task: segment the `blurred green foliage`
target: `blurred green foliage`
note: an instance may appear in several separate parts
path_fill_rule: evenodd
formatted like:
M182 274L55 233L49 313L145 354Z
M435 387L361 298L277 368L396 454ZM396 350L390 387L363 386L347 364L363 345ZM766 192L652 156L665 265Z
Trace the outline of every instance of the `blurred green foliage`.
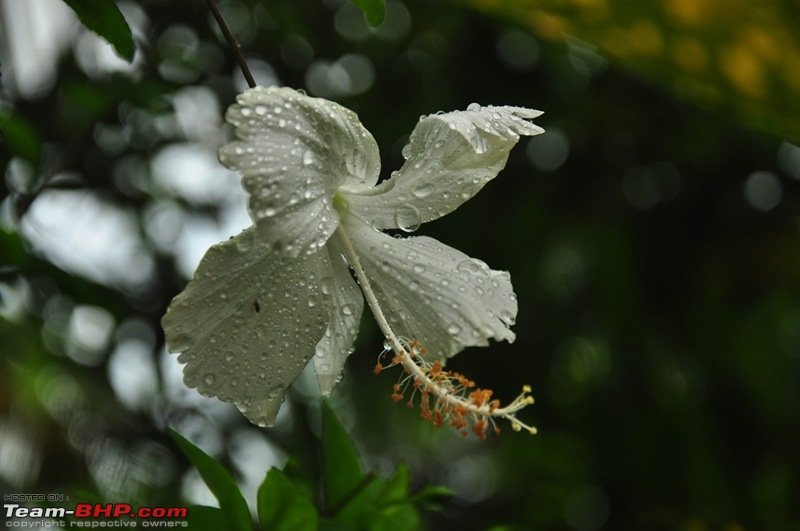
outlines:
M368 22L373 26L377 26L381 24L385 16L385 4L384 0L352 0L363 11Z
M548 133L518 145L500 177L455 213L420 230L511 274L519 301L516 342L463 352L451 365L509 401L523 383L531 384L538 403L529 411L540 432L535 438L509 432L483 443L432 426L390 400L393 374L371 375L382 341L368 318L333 400L347 432L357 441L363 463L387 477L363 495L390 498L442 483L456 493L440 512L418 514L421 529L798 529L800 518L800 301L798 79L797 12L789 2L533 2L470 2L492 18L461 4L389 0L384 23L372 29L351 1L221 1L221 7L261 84L276 81L353 107L381 146L384 177L402 164L401 150L419 115L467 107L469 103L522 105L547 111L539 122ZM52 77L30 94L17 87L7 52L2 62L0 166L5 177L0 214L0 451L2 492L93 492L99 499L145 505L205 504L202 485L164 429L172 425L230 470L245 496L277 490L301 504L310 499L308 477L318 477L319 410L314 388L301 378L291 391L276 429L252 428L232 407L201 399L176 383L174 356L165 355L159 321L170 299L186 285L188 246L179 234L225 226L230 197L211 187L225 175L202 179L225 135L219 118L244 84L203 2L145 1L119 4L141 41L130 69L97 66L75 38L64 40ZM100 259L133 249L121 263L99 261L85 245L113 225L116 233ZM194 166L165 165L177 148L210 154ZM72 198L79 204L52 226L59 202ZM267 468L284 466L259 493ZM108 212L123 213L130 224L110 224ZM195 509L212 526L219 511ZM92 200L108 208L86 220ZM182 177L195 186L180 186L167 178Z
M131 31L120 10L112 0L63 0L76 14L83 24L89 29L102 37L113 46L118 55L129 61L133 59L135 47Z
M418 506L435 504L453 495L443 487L426 487L413 495L409 494L410 478L408 468L400 463L391 479L381 477L375 472L363 473L358 452L327 401L322 400L321 453L320 479L316 481L305 474L296 472L303 466L295 462L288 464L284 472L272 467L258 489L257 504L258 521L262 530L279 531L350 530L389 531L415 531L420 525ZM184 454L198 470L205 483L219 502L219 509L208 507L191 507L188 522L192 529L207 529L244 531L253 529L247 504L233 478L221 464L175 431L167 430ZM315 504L319 500L325 505L319 511ZM322 492L316 493L316 484L321 485Z
M552 40L579 43L578 39L619 66L681 97L752 127L796 141L800 140L800 46L797 26L800 22L800 7L792 0L755 1L751 0L665 0L649 2L630 0L517 0L511 1L469 0L468 3L488 12L499 14L528 28L540 36Z

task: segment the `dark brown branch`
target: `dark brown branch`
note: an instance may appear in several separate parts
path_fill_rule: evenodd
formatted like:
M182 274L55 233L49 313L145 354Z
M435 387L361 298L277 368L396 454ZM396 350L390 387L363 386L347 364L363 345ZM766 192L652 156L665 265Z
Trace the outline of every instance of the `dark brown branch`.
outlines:
M228 44L234 53L238 62L240 68L250 88L254 88L256 83L247 64L240 45L231 32L225 21L223 16L214 0L206 0L209 6L219 27L223 34Z

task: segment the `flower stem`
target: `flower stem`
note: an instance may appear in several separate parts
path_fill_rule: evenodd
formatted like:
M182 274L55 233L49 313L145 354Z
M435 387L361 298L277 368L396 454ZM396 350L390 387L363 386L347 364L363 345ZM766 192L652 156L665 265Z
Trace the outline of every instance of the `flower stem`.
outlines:
M526 429L532 434L536 433L536 429L518 420L515 415L522 408L534 402L526 385L521 395L506 407L500 407L497 401L490 402L491 391L487 393L479 390L466 397L461 393L466 387L462 385L453 385L454 381L462 383L468 380L460 375L441 371L441 365L432 365L422 360L417 362L421 357L408 346L417 343L400 339L391 328L382 310L356 252L343 226L339 224L336 231L346 256L359 282L360 288L381 330L386 338L385 346L392 349L396 355L393 362L401 365L414 383L414 389L419 388L423 394L423 401L427 393L433 394L437 402L436 411L450 415L455 415L457 421L469 416L474 422L474 431L483 438L483 433L488 425L486 419L503 418L510 421L514 430ZM459 429L464 427L457 422L450 422ZM423 412L429 410L426 402L423 406Z
M207 0L210 9L227 42L234 54L238 62L240 68L250 88L256 87L256 83L251 72L244 56L240 45L230 30L222 14L214 0Z

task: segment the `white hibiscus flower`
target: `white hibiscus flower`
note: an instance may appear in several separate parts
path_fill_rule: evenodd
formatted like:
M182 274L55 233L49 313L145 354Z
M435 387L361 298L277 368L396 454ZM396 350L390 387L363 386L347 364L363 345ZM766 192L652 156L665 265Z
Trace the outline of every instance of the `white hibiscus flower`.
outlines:
M403 152L407 162L391 178L377 185L380 163L377 144L352 111L332 102L307 96L288 88L256 87L240 95L225 117L236 129L237 139L219 150L220 162L242 174L254 226L208 250L187 288L173 300L163 320L168 351L180 353L185 384L203 394L234 403L250 421L261 426L273 425L286 388L312 359L322 395L330 394L354 345L365 298L386 338L386 350L376 370L401 363L407 375L395 388L394 399L399 400L407 386L419 394L423 415L438 425L448 422L463 431L470 423L481 437L494 416L510 418L515 429L532 429L517 420L513 414L529 402L528 389L505 409L490 399L491 392L474 388L474 383L425 359L429 356L449 358L468 346L488 344L488 338L515 340L509 327L515 320L517 304L508 273L491 270L487 265L429 237L394 238L380 231L387 229L415 230L420 224L446 215L474 195L505 166L509 152L522 135L538 135L544 130L528 121L542 113L524 108L470 106L467 111L421 117Z

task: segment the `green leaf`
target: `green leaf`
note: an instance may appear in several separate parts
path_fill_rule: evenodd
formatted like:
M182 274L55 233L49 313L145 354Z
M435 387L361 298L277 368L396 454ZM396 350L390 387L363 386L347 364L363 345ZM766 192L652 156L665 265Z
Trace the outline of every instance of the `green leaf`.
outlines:
M34 166L38 163L41 146L41 140L38 133L30 123L19 115L4 112L0 112L0 139L8 148L12 153L31 162Z
M326 509L329 511L339 505L355 493L355 489L362 483L363 474L358 453L354 444L338 420L327 400L322 400L322 439L321 443L322 449L323 483Z
M376 511L371 512L365 517L363 527L372 531L415 531L419 529L421 519L417 510L411 504L404 504L400 505L395 505Z
M388 480L386 486L381 494L381 503L386 504L402 501L407 501L410 483L410 472L408 466L404 463L400 463L397 467L394 476Z
M231 527L225 514L221 509L213 507L201 506L191 506L187 508L187 516L186 520L189 528L193 531L230 531Z
M117 54L128 61L132 61L134 55L135 47L130 28L125 19L113 0L64 0L67 5L74 11L84 26L97 34L113 46Z
M364 12L366 19L371 26L378 26L383 22L385 15L385 5L384 0L352 0L354 4L355 4Z
M379 499L387 484L387 480L374 473L370 473L364 477L345 499L344 503L337 507L334 515L334 520L342 524L352 525L359 529L366 529L370 527L366 524L380 508Z
M229 528L233 531L249 531L253 529L250 513L246 502L235 482L227 470L218 462L175 431L168 427L167 432L184 454L195 467L206 484L219 502L220 508L227 519Z
M420 527L420 514L409 498L410 472L407 465L400 463L397 468L393 477L381 482L382 489L369 510L365 511L364 520L365 525L372 531L414 531Z
M454 492L449 488L442 486L428 486L411 496L409 500L414 503L419 503L430 506L434 506L439 503L447 501L454 496Z
M309 500L313 500L315 497L316 482L312 475L300 461L294 457L290 456L287 461L282 470L282 474L288 478L294 485L298 492Z
M258 490L257 498L259 521L263 530L280 531L315 531L318 526L318 514L316 508L310 500L306 498L290 479L279 470L273 468L267 474L264 481Z

